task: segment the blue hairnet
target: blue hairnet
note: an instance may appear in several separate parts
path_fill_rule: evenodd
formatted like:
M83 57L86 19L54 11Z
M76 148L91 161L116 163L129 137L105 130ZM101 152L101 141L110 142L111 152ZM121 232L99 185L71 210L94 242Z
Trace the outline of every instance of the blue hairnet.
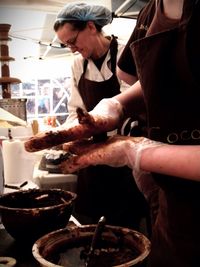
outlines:
M97 24L101 26L104 26L112 22L112 13L110 10L103 6L95 5L91 5L84 3L70 3L66 5L65 5L62 10L58 13L56 20L57 21L79 20L80 21L93 21Z

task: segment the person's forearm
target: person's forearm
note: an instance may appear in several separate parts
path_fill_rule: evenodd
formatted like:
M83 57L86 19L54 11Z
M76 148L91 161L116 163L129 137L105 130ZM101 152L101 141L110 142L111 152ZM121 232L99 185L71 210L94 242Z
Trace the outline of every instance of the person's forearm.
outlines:
M169 175L176 176L182 178L200 181L200 146L185 146L167 145L163 144L163 145L156 147L151 147L146 149L142 151L140 161L140 169L150 172L154 172Z
M136 82L136 83L122 93L114 97L115 98L119 101L124 108L125 114L128 117L133 115L138 114L138 115L144 112L145 108L145 106L142 91L139 81Z

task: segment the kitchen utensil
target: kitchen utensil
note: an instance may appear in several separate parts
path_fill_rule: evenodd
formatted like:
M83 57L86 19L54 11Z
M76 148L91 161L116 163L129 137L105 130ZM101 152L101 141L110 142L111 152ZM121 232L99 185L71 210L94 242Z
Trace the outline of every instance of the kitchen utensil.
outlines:
M86 258L85 265L87 267L91 267L93 266L89 263L91 262L90 260L93 255L94 250L97 244L97 243L101 236L101 234L105 225L106 219L103 215L99 220L93 236L90 248Z

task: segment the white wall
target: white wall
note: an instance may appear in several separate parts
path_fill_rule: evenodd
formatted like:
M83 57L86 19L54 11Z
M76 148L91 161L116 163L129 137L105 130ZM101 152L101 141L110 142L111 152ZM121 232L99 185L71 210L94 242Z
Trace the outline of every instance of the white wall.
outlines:
M73 58L73 54L64 52L62 57L54 58L52 57L41 60L38 59L38 55L39 45L31 41L21 41L14 38L9 44L9 52L10 56L15 57L15 61L9 63L10 69L10 76L18 78L23 81L37 77L37 78L56 77L68 76L70 72L70 68ZM118 36L120 42L125 44L127 41L135 26L136 21L133 19L129 19L117 18L113 20L112 24L104 27L104 32L107 34L113 34ZM23 59L23 55L32 55L29 59ZM25 54L24 53L24 49L26 49Z
M31 60L20 60L10 63L10 76L12 77L19 78L22 82L30 80L34 78L42 79L43 78L50 78L65 77L70 75L71 71L71 63L72 57L68 56L68 57L60 59L53 59L39 60L35 59Z

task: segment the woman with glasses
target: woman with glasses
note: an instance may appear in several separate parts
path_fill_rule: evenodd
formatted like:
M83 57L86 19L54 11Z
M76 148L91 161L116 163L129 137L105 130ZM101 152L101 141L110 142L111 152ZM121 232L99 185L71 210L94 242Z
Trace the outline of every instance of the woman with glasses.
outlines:
M54 29L62 45L68 47L73 53L78 52L74 57L74 61L72 67L71 93L68 105L69 115L64 126L69 127L77 120L77 115L76 110L78 107L90 112L103 98L109 98L119 94L122 87L121 81L116 75L116 63L123 49L122 45L118 44L116 37L112 36L105 36L102 30L102 27L112 22L112 13L106 8L102 6L84 4L70 3L65 6L59 13L54 25ZM77 191L78 195L75 207L75 215L82 224L87 223L96 223L103 214L106 218L108 224L124 226L136 229L139 229L141 219L148 215L148 210L147 204L143 196L137 187L130 171L129 167L116 168L103 165L99 166L92 166L79 171L78 176ZM106 140L111 133L106 132L92 137L95 142Z

